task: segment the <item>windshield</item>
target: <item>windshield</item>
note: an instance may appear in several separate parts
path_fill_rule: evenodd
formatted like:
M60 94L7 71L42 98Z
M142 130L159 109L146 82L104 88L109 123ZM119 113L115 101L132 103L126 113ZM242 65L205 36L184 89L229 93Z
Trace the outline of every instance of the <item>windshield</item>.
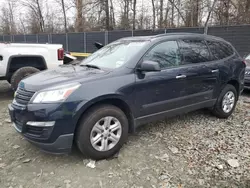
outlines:
M129 61L131 57L137 53L148 41L116 41L118 42L113 42L97 51L87 58L82 61L81 65L93 65L97 67L103 68L114 69L119 67L123 65Z

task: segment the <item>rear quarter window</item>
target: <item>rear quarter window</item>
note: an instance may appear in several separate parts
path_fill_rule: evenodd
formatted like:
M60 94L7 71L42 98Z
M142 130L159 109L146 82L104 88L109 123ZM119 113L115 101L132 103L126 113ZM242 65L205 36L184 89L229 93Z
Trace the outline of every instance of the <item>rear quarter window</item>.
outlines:
M230 56L234 54L234 51L231 45L225 42L219 41L207 41L207 44L210 49L211 52L213 57L213 60L216 60L223 59Z

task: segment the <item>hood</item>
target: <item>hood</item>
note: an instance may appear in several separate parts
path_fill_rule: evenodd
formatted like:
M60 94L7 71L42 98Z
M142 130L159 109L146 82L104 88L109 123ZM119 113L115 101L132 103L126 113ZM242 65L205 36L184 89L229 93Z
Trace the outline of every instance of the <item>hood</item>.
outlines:
M78 82L80 83L88 81L96 78L101 77L109 73L110 71L101 70L92 68L85 67L83 66L64 65L54 70L47 70L28 77L21 81L19 86L24 88L26 90L33 91L37 91L55 85L62 84L66 84L72 82Z

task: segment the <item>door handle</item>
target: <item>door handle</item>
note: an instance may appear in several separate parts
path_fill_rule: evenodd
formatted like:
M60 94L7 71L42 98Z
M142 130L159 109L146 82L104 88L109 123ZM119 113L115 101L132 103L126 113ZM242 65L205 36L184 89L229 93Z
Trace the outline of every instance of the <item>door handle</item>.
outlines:
M210 71L213 73L216 73L220 71L217 69L215 69Z
M186 78L186 75L179 75L175 77L177 78L175 79L179 79Z

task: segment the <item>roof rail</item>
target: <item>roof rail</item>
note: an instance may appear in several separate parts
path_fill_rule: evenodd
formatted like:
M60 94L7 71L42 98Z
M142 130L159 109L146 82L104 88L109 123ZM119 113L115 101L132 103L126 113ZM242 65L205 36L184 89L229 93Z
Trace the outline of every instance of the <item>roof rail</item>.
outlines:
M170 32L168 33L167 33L155 35L155 37L160 37L170 35L204 35L200 33L195 33L181 32Z

